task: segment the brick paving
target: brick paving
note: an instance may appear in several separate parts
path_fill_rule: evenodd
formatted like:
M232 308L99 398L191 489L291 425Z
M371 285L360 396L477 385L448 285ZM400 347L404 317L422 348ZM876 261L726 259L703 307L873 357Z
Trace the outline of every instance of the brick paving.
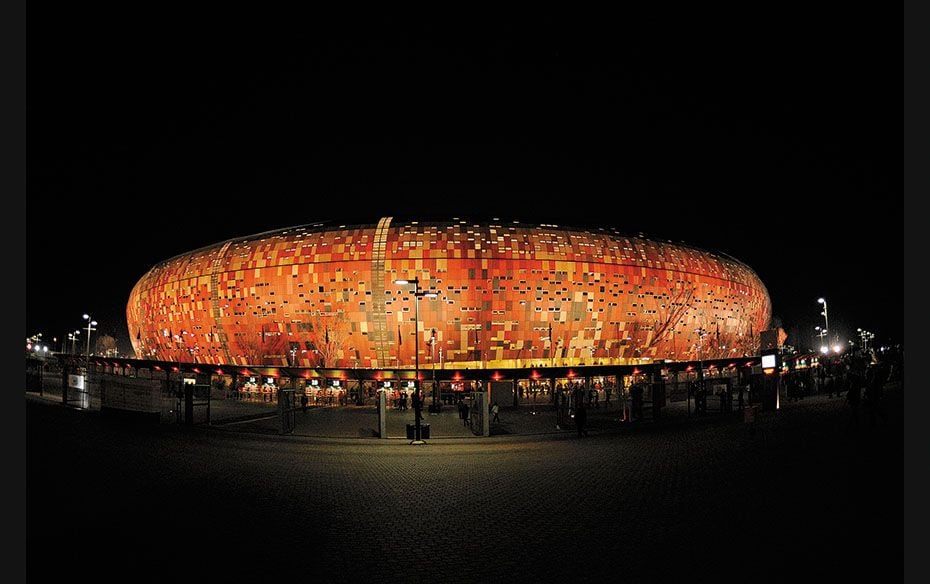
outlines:
M331 409L332 427L345 428L345 435L312 435L326 415L321 409L306 413L294 436L278 436L260 426L268 420L210 428L133 425L27 398L27 564L31 581L212 582L520 582L667 581L782 582L800 579L859 579L881 573L882 580L900 580L903 452L903 390L891 387L886 398L888 425L852 427L844 401L815 396L760 415L754 436L734 417L687 424L669 407L667 423L622 426L607 414L593 415L591 436L579 439L570 431L529 432L553 424L523 411L503 411L501 417L519 431L483 439L451 435L458 417L425 417L450 436L413 447L404 440L361 439L375 410ZM398 412L395 421L401 438L405 414Z

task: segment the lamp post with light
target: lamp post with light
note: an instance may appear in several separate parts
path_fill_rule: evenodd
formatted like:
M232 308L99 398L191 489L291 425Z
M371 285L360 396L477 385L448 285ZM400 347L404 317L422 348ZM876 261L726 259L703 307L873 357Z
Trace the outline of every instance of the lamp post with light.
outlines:
M709 334L703 327L698 329L697 328L698 338L699 338L697 348L698 349L699 365L700 368L699 375L702 386L704 381L703 364L703 346L704 340Z
M68 338L71 342L71 349L70 354L75 354L76 349L75 344L80 333L80 330L76 330L72 333L68 333Z
M422 401L420 392L419 377L419 368L418 351L419 347L418 316L418 302L420 297L427 297L434 298L438 295L433 292L420 292L419 287L419 278L411 279L398 279L393 282L398 285L403 285L414 284L415 310L415 367L414 396L413 403L415 414L415 436L414 441L410 444L425 444L421 437L421 415Z
M86 352L86 356L88 363L89 368L90 344L91 336L91 332L96 330L94 327L98 324L97 321L93 320L90 315L86 313L82 315L84 320L88 321L86 329L87 333Z
M825 354L829 352L829 349L827 345L824 341L824 338L828 333L827 329L819 326L815 326L816 336L820 337L820 349L821 353Z
M26 346L27 350L31 350L35 352L41 352L41 341L42 333L37 333L26 339L27 344Z
M430 413L439 413L441 409L436 381L435 358L435 347L437 339L436 334L436 330L434 327L431 332L430 344L432 377L432 403L430 407Z
M96 330L97 322L87 313L83 314L83 319L87 321L87 327L83 330L87 330L86 355L86 361L84 381L84 390L83 399L85 400L81 407L88 408L90 405L90 387L89 383L90 361L90 345L91 333Z
M817 300L818 303L823 304L823 312L821 313L824 317L825 322L823 330L825 334L829 331L828 314L828 307L826 299L822 297ZM826 344L821 346L821 351L825 353L829 352L829 339L827 339Z
M874 338L874 333L861 328L857 328L858 333L861 341L862 351L867 352L868 350L869 341Z

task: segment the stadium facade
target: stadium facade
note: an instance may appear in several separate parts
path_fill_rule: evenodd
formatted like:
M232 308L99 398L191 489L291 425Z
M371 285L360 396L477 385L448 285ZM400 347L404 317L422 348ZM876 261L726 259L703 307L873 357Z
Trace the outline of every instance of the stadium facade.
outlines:
M387 216L371 226L308 224L229 240L171 258L151 268L132 289L127 307L127 321L134 350L138 358L217 364L381 368L414 366L416 350L420 367L522 367L526 366L647 363L659 360L685 361L755 354L760 331L767 329L772 311L768 291L752 269L729 256L671 242L626 235L607 229L571 229L554 225L454 220L447 222L396 221ZM420 293L435 293L437 297L414 296L414 286L394 283L417 278Z

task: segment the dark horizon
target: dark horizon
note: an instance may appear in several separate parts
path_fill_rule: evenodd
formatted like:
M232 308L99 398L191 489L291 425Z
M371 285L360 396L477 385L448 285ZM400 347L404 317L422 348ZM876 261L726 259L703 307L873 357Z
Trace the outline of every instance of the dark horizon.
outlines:
M35 9L28 34L27 336L41 331L49 340L81 327L86 311L128 351L125 308L132 285L152 266L175 255L223 240L320 220L354 224L386 215L427 219L494 218L586 228L605 227L725 253L753 268L768 288L774 313L793 345L809 346L815 326L823 324L817 297L827 297L831 327L846 337L858 327L872 330L879 341L903 341L903 202L900 154L900 45L888 41L899 34L882 15L809 14L803 25L785 16L741 32L671 27L663 40L545 17L519 29L497 23L475 30L465 23L387 19L341 31L315 24L303 37L252 23L254 35L240 42L228 29L180 25L157 15L144 25L109 30L83 10L52 16Z

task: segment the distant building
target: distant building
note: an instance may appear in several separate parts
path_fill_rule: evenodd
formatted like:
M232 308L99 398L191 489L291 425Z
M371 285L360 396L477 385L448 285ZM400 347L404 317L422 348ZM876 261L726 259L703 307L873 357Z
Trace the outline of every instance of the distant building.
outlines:
M412 367L418 349L420 366L517 367L539 364L567 365L705 359L756 353L759 333L770 325L771 305L766 287L748 266L728 256L680 244L624 235L609 229L576 229L511 222L399 222L387 217L372 225L346 226L302 225L229 240L171 258L151 268L132 289L127 308L128 331L137 357L219 364L350 367ZM438 298L419 298L419 331L415 335L413 286L395 284L394 280L418 278L420 292L436 292Z

